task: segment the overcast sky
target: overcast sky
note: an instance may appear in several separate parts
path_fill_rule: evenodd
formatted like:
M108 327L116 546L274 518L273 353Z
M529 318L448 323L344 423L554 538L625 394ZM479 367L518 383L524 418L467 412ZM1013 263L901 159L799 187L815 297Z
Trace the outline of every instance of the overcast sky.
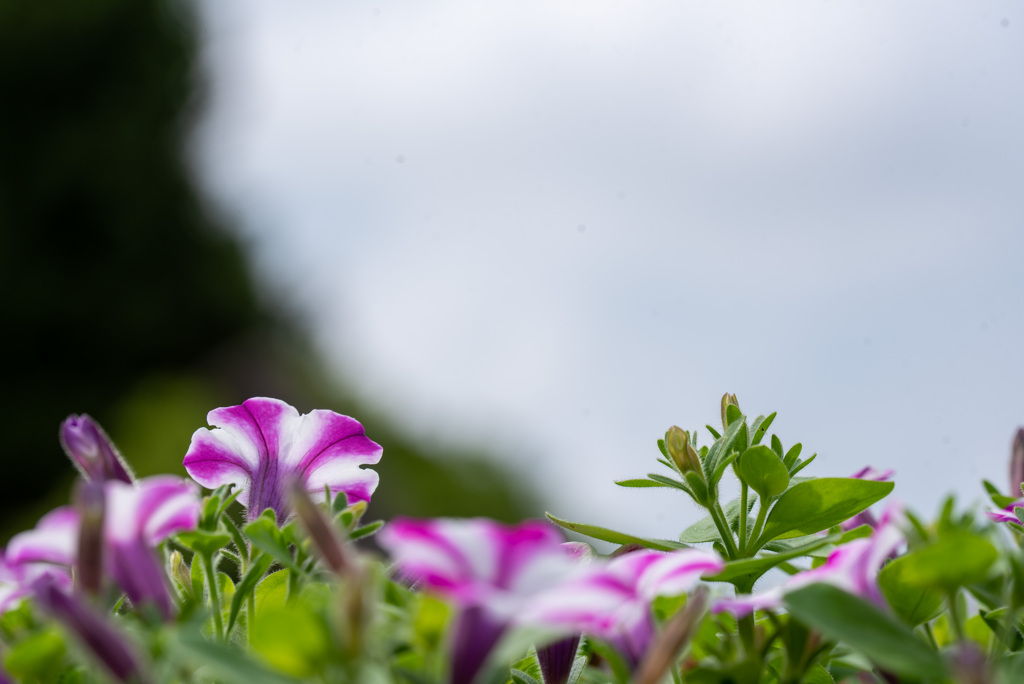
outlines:
M773 431L820 457L811 474L845 476L867 464L897 469L896 497L931 515L945 491L978 500L982 476L1004 485L1010 438L1024 415L1024 6L1013 2L558 2L441 2L219 0L202 4L212 108L195 146L202 173L218 202L237 217L266 284L305 313L328 360L366 400L391 412L411 433L454 444L484 444L510 466L530 473L552 512L653 536L671 536L698 513L677 491L619 489L611 481L655 471L656 440L672 423L690 429L718 422L718 398L734 391L747 414L780 412Z

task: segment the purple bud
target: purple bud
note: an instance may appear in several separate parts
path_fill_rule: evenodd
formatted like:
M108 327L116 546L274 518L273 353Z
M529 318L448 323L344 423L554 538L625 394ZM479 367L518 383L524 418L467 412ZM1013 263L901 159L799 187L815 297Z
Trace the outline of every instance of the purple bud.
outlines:
M542 674L543 684L567 684L575 659L581 636L577 636L557 641L542 648L537 648L537 656Z
M1021 490L1021 486L1024 481L1024 428L1019 428L1014 438L1011 451L1010 472L1010 496L1016 497Z
M309 534L315 548L326 565L339 576L351 575L355 569L354 561L335 527L331 525L307 493L301 480L292 477L287 484L289 499L292 507L302 525Z
M79 514L79 522L77 553L77 568L76 577L78 586L84 591L91 594L97 594L102 586L103 575L105 500L104 484L97 481L82 481L76 489L75 494L76 507Z
M77 599L61 590L50 576L45 575L33 584L36 601L42 610L65 625L78 639L118 681L145 680L140 669L140 662L136 652L129 642L102 617Z
M62 424L60 430L60 441L65 451L73 463L80 471L85 479L100 482L116 480L131 484L133 479L126 464L111 441L99 425L88 415L70 415Z

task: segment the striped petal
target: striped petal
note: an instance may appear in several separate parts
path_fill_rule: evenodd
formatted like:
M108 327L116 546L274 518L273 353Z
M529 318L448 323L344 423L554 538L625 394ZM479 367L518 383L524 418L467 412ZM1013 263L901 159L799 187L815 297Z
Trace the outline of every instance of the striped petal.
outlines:
M215 409L208 414L208 421L215 429L200 428L194 434L183 463L191 477L205 487L212 488L227 484L236 485L241 491L238 500L247 506L249 519L255 519L267 508L273 509L280 520L290 514L285 495L285 483L290 478L298 478L312 495L322 498L325 486L335 493L344 493L350 501L369 501L378 483L378 474L361 466L378 463L382 452L381 447L366 437L362 425L354 419L327 410L316 410L303 416L285 402L269 398L252 398L237 406Z

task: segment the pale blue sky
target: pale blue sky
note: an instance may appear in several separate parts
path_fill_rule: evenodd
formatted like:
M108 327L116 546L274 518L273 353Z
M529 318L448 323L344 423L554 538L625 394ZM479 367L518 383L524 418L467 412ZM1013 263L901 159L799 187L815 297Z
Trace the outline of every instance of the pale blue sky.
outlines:
M820 454L816 474L847 475L867 464L898 470L896 496L930 514L946 490L976 500L982 476L1004 483L1010 436L1024 418L1024 7L1014 2L519 2L513 3L218 0L203 6L213 108L196 146L201 171L221 204L237 217L267 282L305 312L325 355L368 401L393 413L411 433L452 443L484 444L511 466L529 470L555 513L668 537L697 512L673 492L621 490L610 482L653 470L656 440L671 423L691 429L716 420L718 397L735 391L747 413L778 411L777 433Z

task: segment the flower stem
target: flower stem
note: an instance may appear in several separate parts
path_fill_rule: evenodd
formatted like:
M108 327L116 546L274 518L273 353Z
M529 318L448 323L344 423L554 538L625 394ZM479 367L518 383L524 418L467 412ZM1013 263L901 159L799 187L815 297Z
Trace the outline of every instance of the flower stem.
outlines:
M710 514L718 530L730 559L735 559L738 553L732 533L726 521L725 516L716 500L709 508Z
M757 543L764 527L769 507L767 501L761 500L759 504L759 512L755 524L748 542L744 548L744 557L752 557L758 550Z
M948 593L949 611L950 617L954 633L958 641L962 641L966 640L966 634L960 613L957 604L957 591L954 589Z
M203 554L204 567L207 576L210 599L213 614L216 638L219 640L223 638L223 634L224 630L223 625L217 578L211 555Z
M747 545L747 522L748 486L745 482L741 482L741 496L739 524L739 540L738 544L740 549L745 549Z

